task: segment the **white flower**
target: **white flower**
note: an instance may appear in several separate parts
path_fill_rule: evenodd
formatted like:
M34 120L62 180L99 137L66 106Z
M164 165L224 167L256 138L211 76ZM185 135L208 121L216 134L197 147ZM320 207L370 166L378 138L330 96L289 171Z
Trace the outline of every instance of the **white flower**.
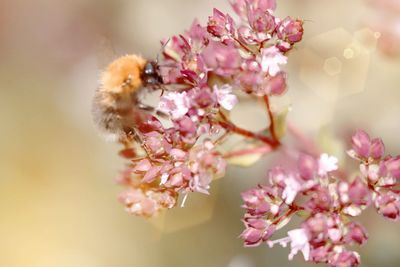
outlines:
M285 201L286 204L291 204L294 200L298 192L301 191L302 188L300 183L299 183L297 179L296 180L293 176L289 176L284 179L285 187L283 192L282 193L282 197Z
M282 54L276 46L272 46L272 47L262 49L261 54L261 65L262 69L264 72L268 72L271 76L275 76L280 70L279 64L280 65L288 64L287 63L287 57Z
M172 119L176 120L182 118L188 111L190 106L189 104L190 102L186 92L171 92L161 97L158 107L158 110L167 113L171 115Z
M267 241L268 246L272 248L275 244L279 244L283 247L286 247L289 242L291 246L291 251L288 257L290 261L291 260L292 260L295 255L300 251L302 252L305 260L308 261L310 256L310 246L307 234L305 230L301 228L297 229L293 229L295 230L288 231L288 237L286 237L273 241Z
M318 161L318 174L321 176L325 176L327 173L338 169L337 163L338 165L338 160L337 158L333 156L329 156L328 154L324 153L323 155L322 153Z
M238 99L237 99L236 95L232 94L232 88L230 85L226 84L218 88L218 86L216 85L214 85L214 91L217 98L217 100L220 105L221 106L227 110L232 110L234 106L238 103Z
M288 232L288 235L291 241L291 251L289 255L289 260L292 260L295 255L300 251L302 252L305 260L307 261L309 260L310 250L310 246L307 234L305 230L301 228L299 229L295 229Z

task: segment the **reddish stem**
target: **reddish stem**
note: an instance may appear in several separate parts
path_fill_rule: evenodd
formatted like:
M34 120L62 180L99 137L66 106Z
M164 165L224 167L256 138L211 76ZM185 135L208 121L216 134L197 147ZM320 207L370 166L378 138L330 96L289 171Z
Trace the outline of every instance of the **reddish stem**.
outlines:
M275 225L277 225L278 224L285 219L291 216L297 212L301 210L304 210L300 207L296 206L292 205L293 206L289 206L289 208L286 212L286 213L279 217L275 220L271 223Z
M246 137L256 139L271 146L273 148L275 148L280 145L280 143L270 139L270 138L261 134L255 133L239 127L234 124L228 120L228 118L221 112L220 111L220 115L223 120L218 122L220 126L227 130Z
M241 42L238 38L234 38L235 41L247 52L253 55L254 55L254 53L251 49Z
M274 117L272 112L270 103L269 98L266 94L263 98L267 108L268 115L270 122L270 124L269 129L272 137L275 142L279 144L280 143L279 139L278 139L276 134L275 127Z

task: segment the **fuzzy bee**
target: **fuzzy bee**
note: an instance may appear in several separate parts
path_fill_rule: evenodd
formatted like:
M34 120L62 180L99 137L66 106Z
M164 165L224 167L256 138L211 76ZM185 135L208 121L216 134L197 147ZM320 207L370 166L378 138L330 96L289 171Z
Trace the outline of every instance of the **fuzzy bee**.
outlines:
M100 80L100 85L96 91L93 104L93 113L95 122L108 139L119 141L129 147L130 141L135 138L138 139L137 126L149 115L144 111L149 109L149 107L140 102L140 95L145 89L152 90L160 88L163 84L163 80L160 74L159 66L156 61L149 61L138 55L127 55L119 58L112 62L101 75Z

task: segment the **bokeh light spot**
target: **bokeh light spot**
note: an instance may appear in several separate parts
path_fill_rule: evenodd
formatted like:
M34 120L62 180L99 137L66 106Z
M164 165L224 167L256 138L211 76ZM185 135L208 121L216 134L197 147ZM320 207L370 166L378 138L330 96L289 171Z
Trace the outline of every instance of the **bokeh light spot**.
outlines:
M326 58L324 65L324 71L328 74L332 76L336 75L340 73L342 69L342 62L336 57L332 57L327 59Z
M353 58L355 54L353 49L349 48L346 48L343 53L344 58L349 59Z

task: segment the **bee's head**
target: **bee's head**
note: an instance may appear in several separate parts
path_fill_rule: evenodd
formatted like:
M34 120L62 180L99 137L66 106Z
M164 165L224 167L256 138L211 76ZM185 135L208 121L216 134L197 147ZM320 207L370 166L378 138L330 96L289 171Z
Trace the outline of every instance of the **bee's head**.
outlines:
M159 66L158 65L156 61L148 61L145 65L143 69L141 78L144 86L147 87L153 88L158 87L163 84L163 80L160 74Z

